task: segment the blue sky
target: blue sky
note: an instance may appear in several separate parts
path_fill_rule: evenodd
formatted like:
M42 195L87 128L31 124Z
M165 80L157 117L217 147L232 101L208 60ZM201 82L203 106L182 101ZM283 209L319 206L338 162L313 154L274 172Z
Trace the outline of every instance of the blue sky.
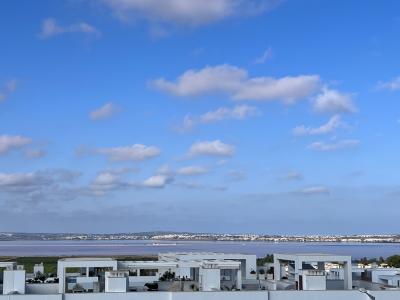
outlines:
M400 4L396 1L358 1L190 0L130 0L72 1L3 1L0 5L0 157L0 223L2 231L121 232L164 230L203 232L250 232L271 234L392 233L400 230L394 221L400 208L399 162L400 96Z

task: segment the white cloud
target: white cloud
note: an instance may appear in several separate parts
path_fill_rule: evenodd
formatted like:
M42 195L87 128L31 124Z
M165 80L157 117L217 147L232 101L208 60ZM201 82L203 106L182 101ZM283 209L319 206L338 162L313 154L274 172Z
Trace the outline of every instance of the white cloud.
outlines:
M168 183L172 182L172 178L166 175L161 175L155 175L150 177L144 181L143 181L142 185L145 187L152 188L164 188Z
M183 167L178 170L177 173L179 175L188 176L201 175L209 172L210 170L207 168L200 166L186 166L188 167Z
M332 151L340 150L344 149L353 148L359 145L361 141L352 139L348 139L346 140L341 140L333 142L328 143L326 142L315 142L309 145L308 148L313 150L325 152Z
M19 149L31 143L31 139L26 137L20 136L0 135L0 155L3 154L7 153L12 150L17 149Z
M392 80L385 82L379 82L378 84L378 88L383 89L389 90L393 91L400 90L400 76L398 77L392 79Z
M113 173L109 172L100 172L93 181L93 184L96 185L113 185L119 182L119 176Z
M298 181L303 179L303 175L300 173L296 171L291 171L289 172L280 178L280 179L290 181L294 181L294 180Z
M258 64L263 64L267 61L272 58L273 54L272 50L271 48L267 48L269 49L265 50L263 54L255 60L255 63Z
M5 82L4 87L0 89L0 102L5 100L16 90L17 86L17 81L16 79L12 79Z
M44 20L43 19L41 31L38 36L43 39L54 37L61 34L70 33L82 33L93 36L97 37L101 37L101 32L96 29L96 28L92 26L87 23L83 22L76 23L64 26L59 25L55 19L51 18L48 18Z
M339 91L326 88L323 88L321 93L316 96L313 103L313 108L315 112L322 113L331 113L335 114L340 113L352 113L358 111L352 99L352 95L339 92Z
M32 172L24 173L0 173L0 186L5 187L16 187L27 188L35 186L45 186L51 183L58 182L71 182L81 174L79 173L66 170L45 170L43 171Z
M123 21L128 21L142 19L156 24L165 23L176 25L193 26L197 26L204 25L222 20L232 16L241 15L245 15L261 13L274 7L280 1L272 0L176 0L102 0L113 12L117 17Z
M232 108L222 107L214 111L210 111L200 116L200 122L204 123L208 123L220 121L226 119L233 119L242 120L247 118L258 114L259 112L257 108L252 106L244 105L238 105Z
M224 64L212 67L208 66L200 70L189 70L184 73L175 81L169 81L163 78L158 79L153 81L153 85L160 90L182 97L189 96L194 96L212 93L222 93L226 94L235 100L249 100L268 101L279 100L288 104L309 97L319 90L320 84L320 79L318 75L309 75L289 76L280 78L266 77L249 77L247 71L238 67Z
M110 118L111 116L120 111L120 108L112 103L110 102L108 103L107 103L101 107L91 112L90 113L90 118L93 120L98 120Z
M26 186L30 186L39 184L38 178L37 174L33 173L0 173L0 186L3 187L7 187Z
M189 131L193 129L196 125L201 124L207 124L230 119L239 120L243 120L253 116L261 114L257 107L245 105L238 105L232 108L221 107L213 111L207 112L197 117L193 117L189 115L186 116L180 126L177 126L175 129L179 132L184 133Z
M161 150L154 146L148 146L141 144L133 144L135 145L123 147L105 148L98 149L97 152L98 153L106 155L113 161L142 161L153 158L161 154Z
M302 136L321 135L331 133L335 131L337 129L346 125L341 121L341 117L338 115L333 115L328 121L328 122L316 128L308 127L307 127L303 125L296 127L292 131L294 135L298 136Z
M45 150L40 150L42 149L37 150L29 149L30 150L26 150L25 153L24 152L26 158L31 159L38 159L43 157L47 154Z
M322 186L312 186L314 187L309 187L304 189L300 191L301 194L306 195L326 195L330 194L330 190L326 187Z
M35 206L41 203L46 203L45 209L49 208L47 204L55 204L59 209L59 201L70 201L78 196L77 191L73 186L81 173L63 169L49 169L40 171L21 173L0 173L0 198L13 200L8 202L12 205L19 206L29 204L29 207Z
M215 156L231 156L233 155L235 151L235 147L231 145L227 144L224 143L219 140L215 140L213 141L205 141L194 143L191 147L189 151L189 155L192 156L202 155Z

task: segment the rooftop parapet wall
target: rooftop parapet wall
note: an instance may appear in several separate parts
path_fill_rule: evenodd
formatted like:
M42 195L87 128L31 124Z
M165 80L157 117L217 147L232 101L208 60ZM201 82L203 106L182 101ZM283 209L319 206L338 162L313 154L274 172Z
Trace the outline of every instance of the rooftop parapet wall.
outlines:
M367 295L355 290L350 291L270 291L214 292L149 292L127 293L80 294L50 295L0 295L0 300L89 300L218 300L222 299L227 300L245 300L249 299L256 300L343 300L370 300ZM377 298L376 300L400 300L400 290L398 291L374 291L370 293Z

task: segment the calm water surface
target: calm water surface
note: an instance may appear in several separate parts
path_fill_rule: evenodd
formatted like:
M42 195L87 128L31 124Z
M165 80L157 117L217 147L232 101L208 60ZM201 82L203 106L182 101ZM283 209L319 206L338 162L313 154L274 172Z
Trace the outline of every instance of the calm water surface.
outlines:
M287 253L295 253L316 252L346 255L350 255L355 258L365 257L386 257L395 254L400 254L400 244L370 244L348 243L281 243L259 242L224 242L202 241L157 241L137 240L135 241L10 241L12 242L4 241L0 242L0 256L52 256L75 255L83 256L94 255L122 255L155 254L165 252L199 252L203 251L237 253L255 254L258 256L263 256L269 254L282 252Z

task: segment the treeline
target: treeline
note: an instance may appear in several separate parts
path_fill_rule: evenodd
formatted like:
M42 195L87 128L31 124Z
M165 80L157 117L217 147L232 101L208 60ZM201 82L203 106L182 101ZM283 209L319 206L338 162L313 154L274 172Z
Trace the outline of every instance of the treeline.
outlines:
M354 262L366 265L373 263L382 264L386 264L391 267L400 268L400 255L393 255L386 258L386 259L382 257L376 258L369 258L365 257L361 259L355 260L354 261Z

